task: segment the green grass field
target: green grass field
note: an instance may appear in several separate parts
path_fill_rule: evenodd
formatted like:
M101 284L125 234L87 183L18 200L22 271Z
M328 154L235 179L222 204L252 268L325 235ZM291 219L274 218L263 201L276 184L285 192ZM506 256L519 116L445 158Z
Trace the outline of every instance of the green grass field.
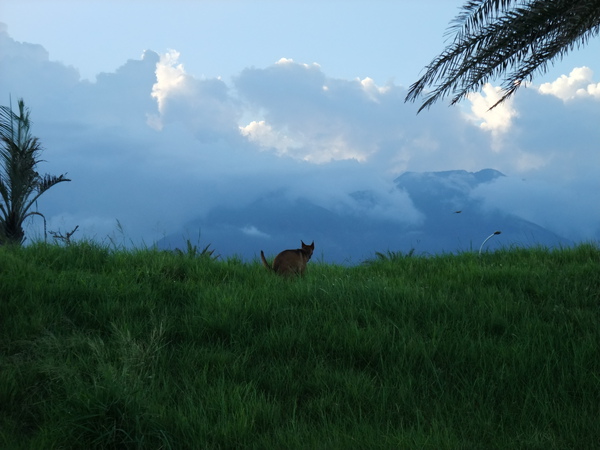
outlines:
M600 250L588 243L568 250L512 249L479 255L472 253L423 257L387 253L362 266L346 267L310 262L305 278L286 280L266 271L260 264L147 250L113 250L88 242L65 247L37 244L23 248L0 248L0 449L119 448L154 449L515 449L600 449Z

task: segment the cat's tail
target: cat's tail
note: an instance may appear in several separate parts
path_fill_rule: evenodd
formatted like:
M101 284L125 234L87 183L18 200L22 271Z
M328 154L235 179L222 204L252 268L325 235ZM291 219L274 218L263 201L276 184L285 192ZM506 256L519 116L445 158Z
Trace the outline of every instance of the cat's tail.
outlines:
M262 250L261 249L260 255L261 253L261 259L263 264L267 269L272 270L274 269L269 265L269 264L266 259Z

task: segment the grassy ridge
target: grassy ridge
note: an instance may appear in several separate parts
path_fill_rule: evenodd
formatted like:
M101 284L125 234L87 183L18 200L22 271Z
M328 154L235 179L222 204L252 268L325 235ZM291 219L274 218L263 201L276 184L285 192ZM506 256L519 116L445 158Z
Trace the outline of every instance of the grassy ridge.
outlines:
M600 361L600 252L596 246L586 245L564 250L516 249L481 255L470 254L404 258L393 254L366 265L350 268L310 263L308 276L298 280L281 280L257 264L245 264L236 260L218 261L149 250L111 251L88 242L66 247L40 245L24 248L0 248L0 448L583 448L597 448L600 442Z

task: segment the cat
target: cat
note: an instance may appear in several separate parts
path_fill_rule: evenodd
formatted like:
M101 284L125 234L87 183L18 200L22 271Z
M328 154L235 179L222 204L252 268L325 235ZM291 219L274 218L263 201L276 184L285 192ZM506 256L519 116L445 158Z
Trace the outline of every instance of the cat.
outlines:
M308 261L310 260L314 250L314 240L311 245L307 245L301 240L302 248L296 249L285 250L278 254L275 258L271 267L266 259L262 250L261 251L261 258L264 266L278 274L284 276L303 275Z

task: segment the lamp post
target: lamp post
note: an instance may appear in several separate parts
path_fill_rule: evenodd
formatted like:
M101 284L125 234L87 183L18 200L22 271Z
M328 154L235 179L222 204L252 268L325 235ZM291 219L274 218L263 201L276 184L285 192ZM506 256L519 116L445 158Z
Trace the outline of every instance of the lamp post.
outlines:
M501 231L496 231L493 233L484 240L480 247L479 251L479 255L481 255L482 251L483 248L487 241L493 237L493 236L501 234Z

